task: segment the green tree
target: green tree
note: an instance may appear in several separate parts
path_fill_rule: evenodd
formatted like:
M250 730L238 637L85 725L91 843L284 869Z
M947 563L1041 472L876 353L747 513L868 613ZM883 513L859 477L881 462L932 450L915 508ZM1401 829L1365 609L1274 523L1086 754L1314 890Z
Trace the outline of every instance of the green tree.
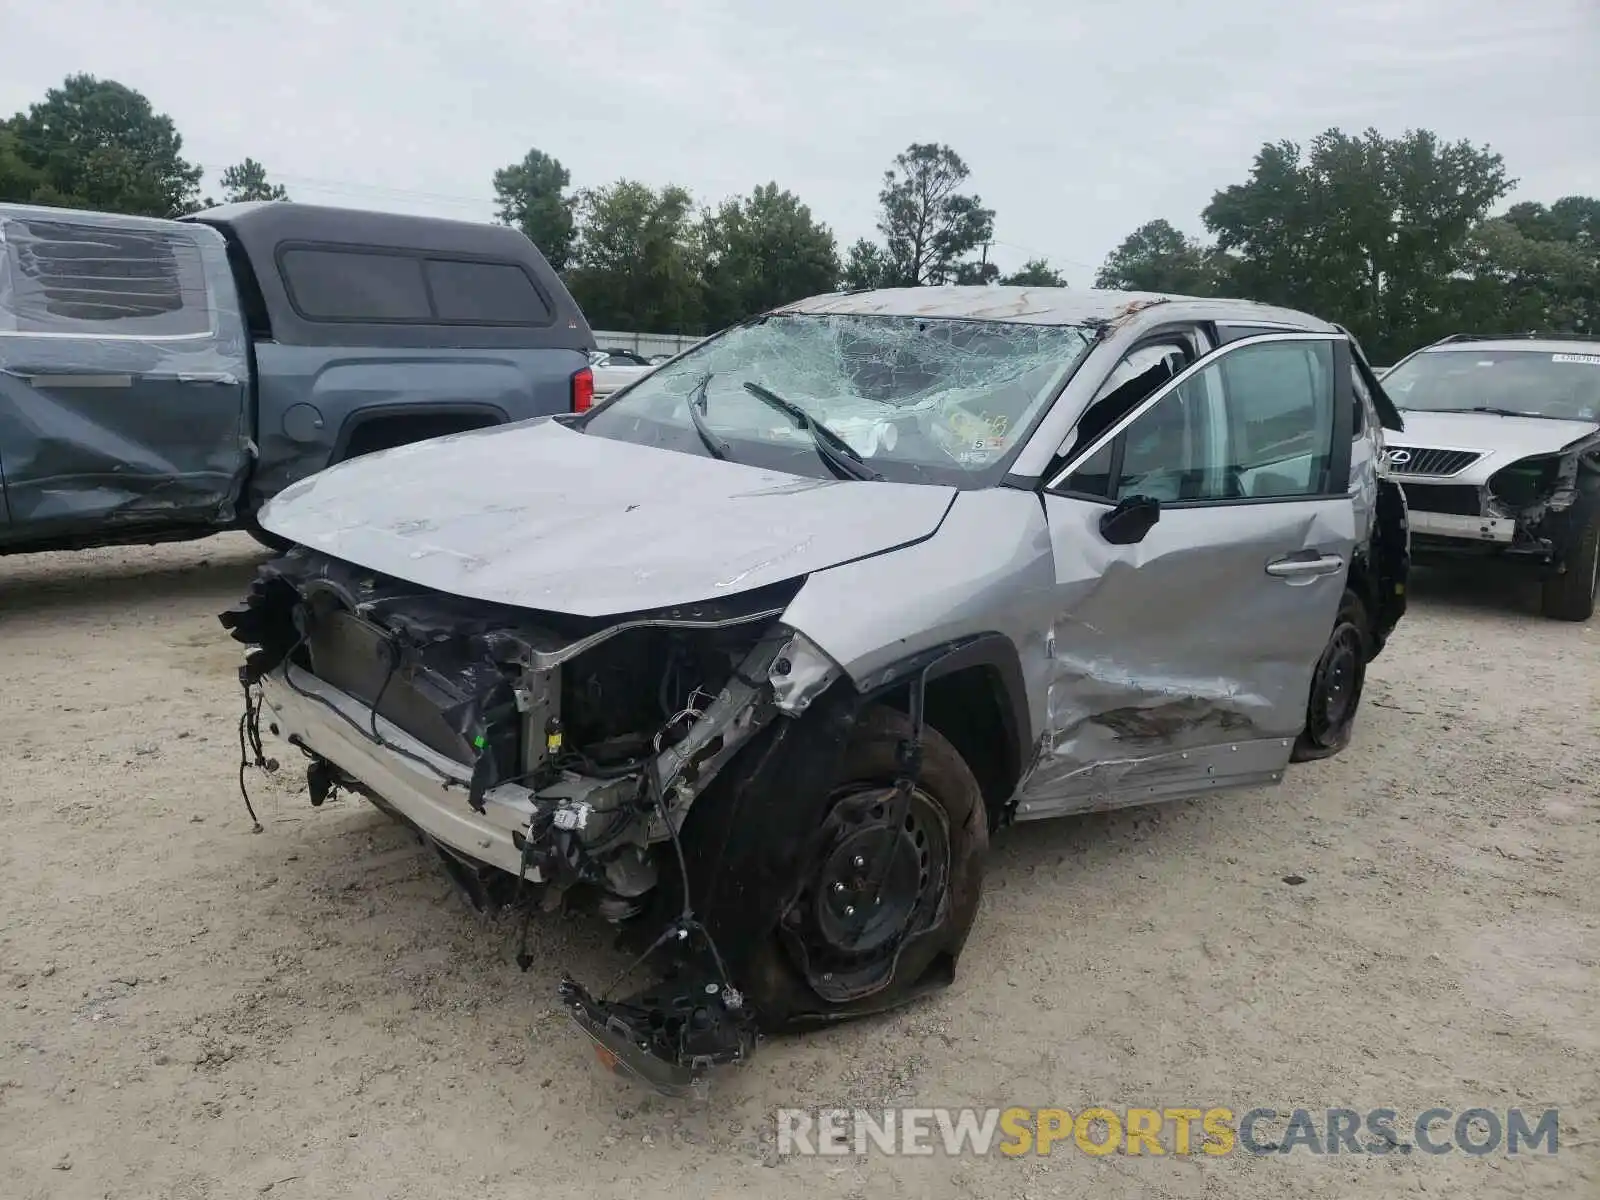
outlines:
M1293 141L1265 145L1256 157L1249 180L1216 193L1202 215L1219 248L1231 257L1230 287L1241 295L1309 310L1345 324L1378 357L1389 358L1456 326L1461 274L1470 267L1469 235L1513 185L1498 154L1465 142L1443 143L1429 131L1411 131L1391 140L1370 129L1356 138L1333 128L1313 139L1306 153Z
M955 282L989 282L994 275L982 265L962 261L992 238L994 211L983 207L978 197L957 191L970 175L970 169L955 151L946 145L916 143L895 158L892 168L885 172L879 196L880 212L878 227L885 239L884 270L877 286L917 286Z
M701 268L702 246L693 219L693 198L682 187L668 186L658 191L639 181L621 180L609 186L582 192L577 199L579 232L567 278L570 290L595 328L677 333L703 332Z
M247 156L241 163L226 168L221 177L225 202L266 201L287 201L291 198L284 185L270 183L264 165Z
M181 158L182 140L169 116L156 113L145 96L119 83L81 74L68 76L61 87L50 89L43 100L3 124L14 140L12 153L27 170L7 169L0 199L164 217L176 216L195 209L201 168Z
M809 208L791 193L770 182L753 190L748 197L728 200L701 222L701 245L703 249L704 314L708 327L715 330L790 301L833 290L840 271L835 239L828 227L815 221Z
M954 264L952 273L947 281L956 285L971 286L986 286L996 282L1000 274L998 266L986 260L965 261Z
M856 241L849 249L842 271L842 287L850 291L869 290L889 285L890 265L881 247L864 238Z
M1465 280L1455 279L1459 328L1475 332L1600 333L1600 200L1575 196L1563 198L1548 208L1538 203L1518 203L1502 216L1481 222L1467 238L1468 269Z
M1011 286L1057 287L1067 287L1067 280L1043 258L1028 259L1019 270L998 279L1001 284Z
M570 173L558 160L537 149L530 149L521 161L494 172L493 185L497 198L497 216L502 223L518 228L537 246L555 270L564 271L571 261L575 235L575 210L578 200L565 192L570 184Z
M8 122L0 121L0 200L26 203L39 202L39 194L44 185L44 175L24 158L19 138Z
M1217 253L1196 240L1186 236L1164 219L1154 219L1135 230L1109 255L1095 277L1095 288L1205 296L1220 294L1225 272L1225 263Z

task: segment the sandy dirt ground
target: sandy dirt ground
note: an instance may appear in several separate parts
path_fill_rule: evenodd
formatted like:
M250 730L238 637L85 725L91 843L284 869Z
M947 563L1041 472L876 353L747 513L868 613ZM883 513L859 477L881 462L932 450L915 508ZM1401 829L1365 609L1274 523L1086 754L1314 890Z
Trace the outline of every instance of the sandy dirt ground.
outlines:
M621 962L600 923L536 921L529 973L512 964L513 923L480 920L403 830L356 800L311 810L299 778L251 779L266 832L253 836L235 786L238 650L214 619L241 594L262 552L236 535L191 545L0 559L0 1197L279 1197L850 1196L1117 1197L1600 1196L1600 626L1544 622L1525 584L1425 575L1391 649L1374 665L1355 745L1338 759L1297 769L1283 787L1003 832L994 843L983 910L951 991L892 1017L771 1044L696 1100L664 1100L603 1074L552 998L561 970L603 983ZM774 1110L781 1106L1086 1105L1233 1108L1561 1108L1558 1154L1200 1157L781 1158L774 1151Z

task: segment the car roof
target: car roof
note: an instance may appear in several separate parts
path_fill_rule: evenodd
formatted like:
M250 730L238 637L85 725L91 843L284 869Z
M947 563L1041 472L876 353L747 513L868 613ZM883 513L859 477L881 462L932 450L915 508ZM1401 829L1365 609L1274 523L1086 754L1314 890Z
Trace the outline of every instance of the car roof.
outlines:
M1159 306L1164 318L1279 325L1318 331L1332 331L1335 326L1306 313L1245 300L1196 297L1163 293L1019 286L937 286L834 293L797 301L774 310L780 313L858 314L986 320L1039 325L1122 325Z
M1464 338L1423 347L1423 352L1439 352L1526 351L1540 353L1569 353L1591 355L1600 355L1600 339L1566 338L1559 335L1535 338L1487 337L1479 338Z
M530 247L521 231L502 225L341 207L277 201L251 201L216 206L187 216L181 219L230 229L245 243L247 250L291 240L401 247L425 251L479 253L525 260Z

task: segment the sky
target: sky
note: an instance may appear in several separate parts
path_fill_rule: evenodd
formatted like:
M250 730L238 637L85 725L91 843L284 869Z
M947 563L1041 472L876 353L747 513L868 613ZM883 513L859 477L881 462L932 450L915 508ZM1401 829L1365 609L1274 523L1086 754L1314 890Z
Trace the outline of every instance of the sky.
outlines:
M631 177L657 186L676 182L709 204L772 180L796 193L846 246L874 232L881 174L910 142L948 143L972 168L968 188L997 212L991 258L1006 270L1043 256L1079 287L1130 231L1156 216L1201 235L1200 213L1215 190L1244 179L1262 143L1375 127L1390 137L1414 127L1492 147L1504 156L1521 201L1600 193L1600 0L1229 0L1224 4L1165 0L470 0L279 0L260 6L203 0L0 0L0 114L24 109L70 73L86 72L134 86L174 120L213 195L223 167L251 155L297 199L480 220L493 217L492 173L536 147L562 160L578 188Z

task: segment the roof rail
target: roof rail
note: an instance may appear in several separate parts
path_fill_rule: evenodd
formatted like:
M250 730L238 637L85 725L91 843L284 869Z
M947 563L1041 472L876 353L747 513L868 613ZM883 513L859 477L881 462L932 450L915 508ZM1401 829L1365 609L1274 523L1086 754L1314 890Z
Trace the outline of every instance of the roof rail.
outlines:
M1464 342L1510 340L1568 341L1600 342L1600 334L1582 333L1548 333L1528 332L1522 333L1471 334L1460 333L1448 335L1429 345L1436 346Z

